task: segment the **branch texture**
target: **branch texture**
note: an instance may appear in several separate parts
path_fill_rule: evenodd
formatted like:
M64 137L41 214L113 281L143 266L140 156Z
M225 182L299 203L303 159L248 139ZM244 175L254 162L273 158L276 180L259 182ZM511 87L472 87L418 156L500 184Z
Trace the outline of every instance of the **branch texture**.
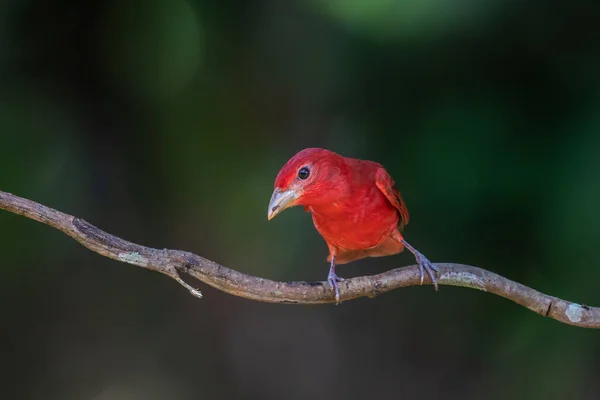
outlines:
M180 279L179 273L183 272L219 290L247 299L275 303L318 304L335 302L333 291L327 282L279 282L252 276L230 269L197 255L185 251L149 248L129 242L103 231L83 220L29 200L0 191L0 209L24 216L60 230L94 252L109 258L159 272L173 278L197 297L202 297L199 291ZM570 325L589 328L600 328L600 308L578 304L547 295L488 271L472 266L449 263L435 263L439 267L438 280L439 285L461 286L489 292L513 301L539 314ZM374 275L346 279L340 283L341 300L349 300L364 296L373 297L397 288L420 285L419 266L413 265ZM426 276L426 283L431 284L430 278Z

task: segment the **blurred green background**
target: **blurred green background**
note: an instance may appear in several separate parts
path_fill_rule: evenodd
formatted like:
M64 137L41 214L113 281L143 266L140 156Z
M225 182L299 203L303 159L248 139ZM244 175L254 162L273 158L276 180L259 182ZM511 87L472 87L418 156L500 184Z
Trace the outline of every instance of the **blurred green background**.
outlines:
M328 270L326 246L300 207L267 222L267 205L278 169L299 149L316 146L383 163L396 180L412 214L405 237L433 261L475 264L555 296L600 306L600 3L591 1L439 0L261 0L257 1L113 0L74 1L2 0L0 8L0 188L88 220L103 229L139 244L188 250L245 273L278 280L324 280ZM1 398L9 399L362 399L366 398L527 399L599 399L600 333L567 326L535 314L504 299L478 291L452 287L413 287L336 306L289 306L258 303L233 297L198 283L205 297L200 301L167 277L95 255L57 231L15 215L0 211ZM342 277L376 273L414 263L411 254L358 261L339 268Z

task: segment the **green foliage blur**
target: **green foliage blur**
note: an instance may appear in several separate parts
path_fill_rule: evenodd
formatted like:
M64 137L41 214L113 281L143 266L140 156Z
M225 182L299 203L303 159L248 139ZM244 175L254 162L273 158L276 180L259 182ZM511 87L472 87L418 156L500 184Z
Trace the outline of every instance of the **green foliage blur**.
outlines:
M600 306L600 3L580 0L570 2L422 0L204 0L101 0L79 1L3 0L0 9L0 188L80 217L116 235L147 246L188 250L248 274L279 280L325 280L327 248L301 208L289 210L267 223L267 206L276 172L295 152L307 147L325 147L345 155L380 161L395 178L411 212L406 238L433 261L477 265L555 296ZM264 304L232 297L197 282L205 297L199 301L167 277L97 256L55 230L15 215L0 211L1 361L0 399L361 399L365 398L480 399L599 399L600 339L598 332L571 327L542 317L497 296L457 287L416 287L333 306L306 307ZM361 260L338 269L343 277L376 273L414 263L409 253L391 257Z

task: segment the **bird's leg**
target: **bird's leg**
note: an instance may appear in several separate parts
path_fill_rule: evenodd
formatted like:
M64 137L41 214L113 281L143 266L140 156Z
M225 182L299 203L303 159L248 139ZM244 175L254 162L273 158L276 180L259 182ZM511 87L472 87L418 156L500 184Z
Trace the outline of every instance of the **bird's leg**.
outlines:
M438 267L433 264L421 253L413 247L407 242L402 238L401 242L415 257L420 269L420 273L421 285L423 284L424 278L424 270L426 270L428 274L431 279L433 284L436 291L438 290L438 286L437 281L435 277L435 272L439 271Z
M338 283L344 280L343 278L337 276L335 270L335 255L333 252L331 256L331 261L330 268L328 276L328 281L334 289L335 295L336 304L340 304L340 293Z

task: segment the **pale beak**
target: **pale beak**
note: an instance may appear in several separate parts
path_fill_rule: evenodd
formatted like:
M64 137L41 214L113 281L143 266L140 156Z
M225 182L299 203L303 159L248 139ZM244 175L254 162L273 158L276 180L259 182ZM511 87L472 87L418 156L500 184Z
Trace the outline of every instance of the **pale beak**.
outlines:
M270 220L287 208L293 206L295 201L299 197L295 190L289 189L290 190L280 191L277 187L273 193L269 203L268 210L268 220Z

